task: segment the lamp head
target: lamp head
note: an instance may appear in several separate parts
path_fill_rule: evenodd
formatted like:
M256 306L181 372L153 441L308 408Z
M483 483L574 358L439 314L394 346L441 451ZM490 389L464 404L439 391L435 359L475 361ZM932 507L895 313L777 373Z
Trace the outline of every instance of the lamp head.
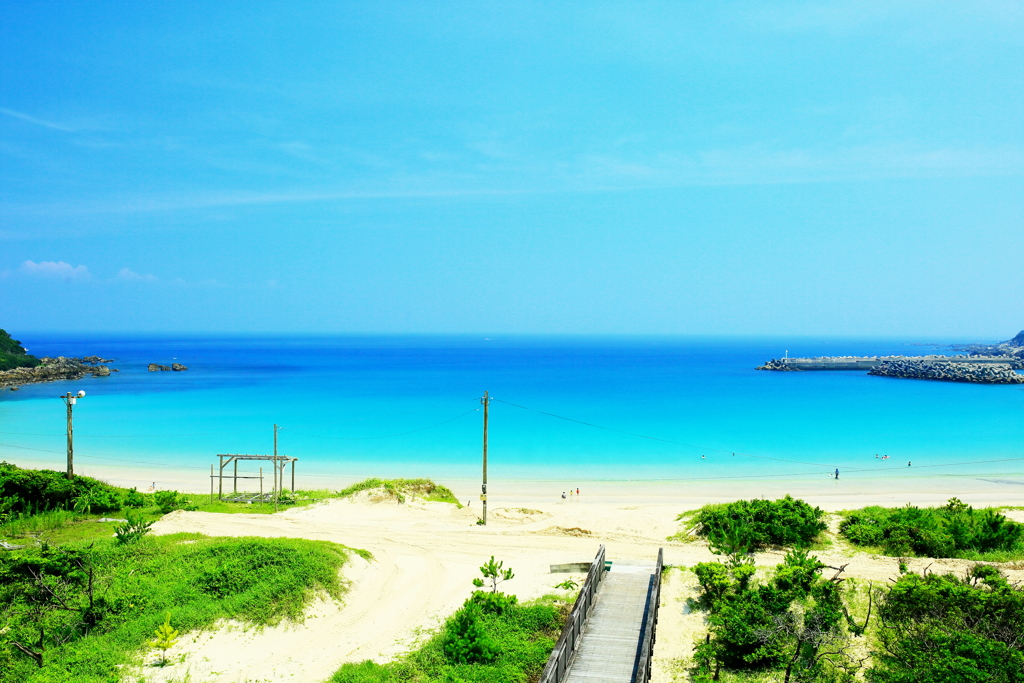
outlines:
M77 394L78 399L79 398L81 398L85 397L86 393L84 390L80 390Z

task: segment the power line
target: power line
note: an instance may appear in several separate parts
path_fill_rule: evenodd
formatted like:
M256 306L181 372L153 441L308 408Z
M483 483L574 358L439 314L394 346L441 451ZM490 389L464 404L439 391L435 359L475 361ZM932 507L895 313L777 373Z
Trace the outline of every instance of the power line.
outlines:
M437 427L450 423L474 412L478 412L478 409L472 409L452 418L436 424L410 431L399 433L386 435L366 437L340 437L319 435L306 433L283 427L279 428L280 431L287 431L296 434L324 439L341 440L371 440L396 437L428 430Z
M886 467L862 468L855 468L853 467L845 468L849 471L876 472L895 472L928 468L955 466L964 465L983 464L999 462L1003 462L1022 461L1024 458L1007 458L1005 459L999 459L976 461L969 461L953 463L922 465L911 467L898 467L894 468Z
M538 413L559 419L604 430L670 444L712 452L725 453L731 453L720 449L708 448L617 429L591 423L540 410L527 407L492 397L493 400L525 410ZM739 456L758 459L831 468L837 466L834 464L826 465L818 463L756 455L737 451L731 454ZM1022 461L1024 458L999 459L940 464L922 465L912 469L917 469L1003 462ZM889 467L859 467L838 465L847 471L852 472L893 472L902 470ZM803 475L759 475L757 476L804 476ZM747 477L720 477L724 478L749 478Z
M548 412L527 407L492 397L492 400L525 410L567 421L595 428L640 438L709 452L730 453L744 457L806 465L829 468L835 467L836 463L828 464L816 463L796 460L755 455L741 452L732 452L719 449L704 447L617 429L579 420ZM847 469L851 468L841 465Z
M208 436L232 434L249 434L262 433L263 430L258 431L254 430L247 430L245 431L237 431L187 434L161 434L139 435L112 435L90 434L81 434L75 433L75 438L158 438ZM7 432L0 432L0 434L15 435L48 436L65 436L65 433L29 433Z
M34 448L15 445L9 444L4 444L0 443L0 446L24 450L38 451L39 452L54 453L63 455L64 453L62 452L43 449Z
M204 467L181 465L167 465L143 461L129 460L97 456L87 456L75 455L78 457L104 460L129 463L137 464L141 464L153 467L162 467L178 469L196 469L206 471L208 470Z

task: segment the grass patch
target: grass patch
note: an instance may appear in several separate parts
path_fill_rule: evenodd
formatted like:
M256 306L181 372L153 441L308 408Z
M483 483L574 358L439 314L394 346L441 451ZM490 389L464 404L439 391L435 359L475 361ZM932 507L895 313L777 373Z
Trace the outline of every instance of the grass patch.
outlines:
M500 612L486 611L479 615L478 622L484 638L493 644L495 655L493 660L486 663L460 663L445 645L458 627L460 612L448 619L443 627L417 649L384 666L368 660L358 664L344 664L331 679L331 683L419 683L448 682L475 683L523 683L537 678L551 653L570 605L561 598L550 595L528 603L504 605Z
M459 507L463 507L455 497L451 490L428 479L391 479L369 478L337 492L336 497L345 498L366 490L381 489L400 503L404 503L406 499L414 497L429 501L450 503Z
M843 512L839 533L853 545L891 556L953 557L974 560L1004 562L1024 558L1024 526L1005 517L996 509L991 508L976 510L953 497L943 507L921 508L910 505L898 508L886 508L878 506Z
M50 510L35 514L27 513L17 513L13 515L9 515L4 523L0 524L0 536L9 538L26 536L61 528L78 520L81 516L75 512L64 510Z
M135 544L119 546L108 540L58 547L41 547L0 554L0 603L9 609L0 614L0 632L4 632L0 656L0 682L49 683L59 682L104 683L121 679L121 665L143 663L145 644L170 611L172 627L184 633L212 626L220 618L234 618L255 626L275 624L283 619L298 619L317 592L337 598L343 593L338 572L352 550L333 543L300 539L212 538L196 534L177 534L158 537L147 537ZM41 573L70 608L45 608L40 617L40 590L32 577ZM11 644L16 640L43 653L43 668ZM44 626L43 647L38 649L39 625ZM87 589L91 572L94 595L90 601Z

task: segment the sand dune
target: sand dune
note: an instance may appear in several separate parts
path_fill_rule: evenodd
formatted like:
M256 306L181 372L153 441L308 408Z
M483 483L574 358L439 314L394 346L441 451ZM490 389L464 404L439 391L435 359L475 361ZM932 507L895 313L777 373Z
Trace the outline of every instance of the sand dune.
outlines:
M297 537L331 541L371 551L375 559L368 563L355 556L343 573L351 585L342 604L317 600L304 622L247 632L240 624L225 623L212 632L187 634L169 654L172 661L184 660L161 669L146 667L142 673L149 681L200 680L214 682L271 681L314 682L328 678L343 662L368 660L385 661L410 648L422 635L456 610L472 591L471 579L479 575L478 567L492 554L514 569L516 576L505 587L524 601L550 592L566 575L549 573L550 564L589 561L603 542L609 559L621 563L654 561L659 547L664 547L666 564L688 566L715 558L703 543L671 543L664 539L677 531L678 505L569 504L508 506L491 510L487 527L476 525L478 511L441 503L372 501L365 496L357 501L335 500L308 508L297 508L274 515L231 515L177 511L155 524L154 533L197 532L213 536ZM696 593L692 572L672 571L665 582L655 668L655 681L672 681L671 673L690 652L693 640L703 627L703 617L685 609L685 599ZM848 564L845 575L884 582L898 573L895 559L850 552L841 542L832 551L816 553L826 564ZM910 569L919 570L931 562L931 571L964 571L970 561L914 559ZM781 560L783 552L759 553L758 565L771 565ZM1010 570L1012 577L1024 580L1024 570Z

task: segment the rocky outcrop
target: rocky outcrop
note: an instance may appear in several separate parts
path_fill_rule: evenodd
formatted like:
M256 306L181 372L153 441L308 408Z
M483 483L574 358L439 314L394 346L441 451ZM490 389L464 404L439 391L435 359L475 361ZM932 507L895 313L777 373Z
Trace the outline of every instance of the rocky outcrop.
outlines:
M171 368L172 371L186 371L188 370L187 366L177 363L172 363Z
M1024 384L1024 376L1015 372L1010 364L980 364L965 362L934 362L907 360L884 361L877 367L870 370L868 374L887 377L992 384Z
M148 365L148 372L163 371L169 371L172 369L167 366L154 363Z
M14 389L21 385L62 380L77 380L89 375L95 377L109 376L112 370L106 365L95 366L85 362L81 359L61 356L54 358L45 357L41 359L41 365L34 367L24 367L0 372L0 389L10 388Z
M114 362L114 359L104 359L98 356L86 356L81 358L81 362L95 365L100 364L106 364Z

